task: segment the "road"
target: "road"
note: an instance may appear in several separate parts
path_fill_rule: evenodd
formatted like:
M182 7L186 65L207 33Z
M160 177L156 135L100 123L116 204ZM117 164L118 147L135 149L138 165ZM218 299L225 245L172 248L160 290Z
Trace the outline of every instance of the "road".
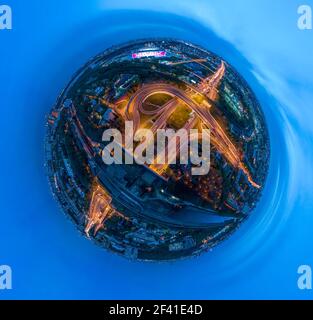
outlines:
M140 113L152 116L157 117L151 129L155 132L165 127L168 118L175 109L178 103L181 101L194 111L202 122L204 126L211 130L211 141L216 146L217 150L223 154L227 160L232 166L242 170L251 185L256 188L261 188L258 184L254 182L249 172L242 161L240 153L217 121L213 117L209 110L211 106L209 102L207 105L199 104L193 99L191 94L169 84L163 83L153 83L142 86L130 99L126 108L126 119L134 121L134 131L138 130L140 126ZM161 93L166 94L172 97L172 99L162 106L161 106L153 111L146 111L143 107L145 101L152 95ZM220 82L220 78L224 68L218 70L216 77L215 74L210 82L210 90L215 90L216 85ZM204 90L208 90L206 86Z
M89 237L90 232L94 227L94 235L96 235L99 230L104 227L103 223L109 218L113 215L115 210L110 205L112 200L111 196L105 192L103 188L97 185L94 191L93 191L88 214L87 219L87 223L85 229L85 234Z

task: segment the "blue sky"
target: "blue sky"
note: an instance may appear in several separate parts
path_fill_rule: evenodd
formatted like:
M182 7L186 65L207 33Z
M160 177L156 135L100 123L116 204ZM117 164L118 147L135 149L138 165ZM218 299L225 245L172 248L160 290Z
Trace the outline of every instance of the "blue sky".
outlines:
M1 52L0 89L2 115L0 119L2 156L0 162L2 170L0 191L1 241L0 264L9 264L13 270L13 291L0 291L0 298L84 298L88 299L115 298L200 298L204 299L233 298L312 298L311 291L300 291L297 287L297 267L302 264L313 264L313 250L311 232L313 225L312 177L313 149L313 135L311 121L313 114L313 59L313 31L300 31L297 27L297 8L303 1L264 0L162 1L51 0L41 1L37 0L21 1L6 0L13 10L13 31L0 31ZM247 223L233 236L211 252L198 258L167 264L132 263L102 250L79 235L73 226L64 216L51 195L44 172L43 142L45 118L60 92L75 71L90 58L113 44L150 36L157 37L173 37L195 42L219 54L234 66L246 78L261 102L270 131L272 152L270 173L263 198Z

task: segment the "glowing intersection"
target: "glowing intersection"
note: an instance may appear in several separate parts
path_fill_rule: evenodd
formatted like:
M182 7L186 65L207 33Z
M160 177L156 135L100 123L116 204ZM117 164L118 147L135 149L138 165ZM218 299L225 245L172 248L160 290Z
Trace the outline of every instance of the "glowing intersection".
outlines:
M251 185L257 189L261 186L254 182L249 172L242 161L240 154L219 123L214 119L209 110L218 97L218 88L225 73L225 63L222 61L220 68L210 77L202 80L198 87L187 86L188 91L167 83L157 83L145 84L132 95L127 104L124 115L124 120L133 121L133 127L135 132L140 129L141 123L141 115L149 116L154 121L150 129L155 135L158 130L166 127L168 119L175 110L178 104L182 102L192 110L195 114L185 124L183 128L189 131L197 126L199 128L206 128L210 129L211 135L211 142L232 166L242 171ZM98 185L92 194L85 232L88 236L90 231L94 227L94 235L104 226L104 222L111 217L117 212L111 207L111 197ZM164 94L172 97L169 101L160 106L155 106L155 110L148 110L144 108L145 103L149 97L156 94ZM151 165L148 167L161 177L169 165L165 164L163 165ZM197 103L195 98L198 94L207 97L201 104ZM180 142L177 142L176 149L176 155L181 147ZM110 105L115 109L115 106Z
M150 129L155 134L157 130L165 128L168 119L175 110L179 102L183 102L185 104L195 112L196 117L187 122L184 128L191 129L200 124L200 127L211 129L211 141L232 166L241 170L246 176L250 184L256 188L261 188L258 184L254 182L249 172L242 161L240 153L231 141L221 126L210 113L211 104L217 99L218 87L222 79L225 72L225 65L223 61L220 68L209 78L202 81L198 88L188 86L190 93L172 85L165 83L155 83L144 85L136 91L136 92L130 99L127 105L125 113L125 119L133 122L135 132L140 128L141 115L147 115L154 119L154 122ZM146 100L152 95L161 93L173 97L168 102L154 110L145 110L143 106ZM206 100L201 104L197 103L194 98L198 95L205 95L210 98ZM164 168L155 171L159 174L164 171Z

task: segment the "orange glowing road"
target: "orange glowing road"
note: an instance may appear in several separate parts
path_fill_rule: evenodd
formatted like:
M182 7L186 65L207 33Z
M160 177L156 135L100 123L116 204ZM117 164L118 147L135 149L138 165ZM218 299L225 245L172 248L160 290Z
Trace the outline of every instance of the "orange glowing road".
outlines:
M209 98L214 102L217 98L217 88L225 73L226 68L225 67L225 63L222 61L221 65L218 70L214 73L214 75L205 79L200 83L199 88L204 94L208 95Z
M140 113L156 117L155 121L151 128L154 132L165 127L168 118L175 109L180 100L193 110L202 122L204 126L211 130L211 141L216 147L225 157L232 166L242 170L251 185L256 188L261 188L258 184L254 182L249 172L241 160L241 156L218 122L214 119L209 110L211 106L208 102L200 104L194 101L192 94L166 83L155 83L142 86L131 98L128 103L125 114L127 120L133 120L135 133L140 126ZM204 80L198 87L199 91L206 95L213 101L217 99L217 88L225 72L225 65L222 61L220 68L210 77ZM144 101L150 96L159 93L163 93L173 97L164 105L159 107L152 111L148 111L143 108ZM194 88L190 87L190 92L194 91Z
M94 228L94 237L100 229L105 227L104 225L105 221L115 215L125 218L124 216L114 209L111 205L112 198L105 190L105 189L98 184L93 189L92 196L86 222L85 232L88 237L90 236L90 231Z

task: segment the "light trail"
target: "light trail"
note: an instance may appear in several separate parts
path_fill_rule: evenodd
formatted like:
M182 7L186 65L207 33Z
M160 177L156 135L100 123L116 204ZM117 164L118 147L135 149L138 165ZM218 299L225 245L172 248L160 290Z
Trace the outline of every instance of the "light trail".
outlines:
M166 103L163 108L161 107L154 112L160 116L155 122L152 127L153 132L164 127L169 115L174 111L175 107L179 100L183 101L187 106L191 108L211 131L212 137L212 142L216 147L225 157L229 161L231 165L242 170L251 185L257 188L261 187L254 182L250 174L244 165L241 160L240 154L235 147L219 124L214 118L209 111L210 104L206 105L201 105L196 102L184 91L169 84L159 83L145 85L139 89L131 98L126 109L128 118L129 120L133 120L135 124L133 128L138 128L140 123L140 110L142 110L142 104L148 96L159 93L165 93L173 97L173 99ZM214 75L210 86L211 90L215 89L221 78L225 70L224 64L222 64L217 73L217 75Z
M225 73L226 68L225 67L225 63L222 61L221 65L217 71L211 76L206 78L199 84L199 88L202 92L203 94L207 94L209 98L213 101L217 100L217 95L218 91L217 88L221 81Z
M90 233L93 228L95 237L100 229L105 228L104 224L106 220L110 219L112 216L116 215L125 218L122 214L117 211L111 206L112 198L101 185L97 181L97 185L93 188L92 197L90 203L88 214L86 218L86 222L85 232L88 237L90 237Z

